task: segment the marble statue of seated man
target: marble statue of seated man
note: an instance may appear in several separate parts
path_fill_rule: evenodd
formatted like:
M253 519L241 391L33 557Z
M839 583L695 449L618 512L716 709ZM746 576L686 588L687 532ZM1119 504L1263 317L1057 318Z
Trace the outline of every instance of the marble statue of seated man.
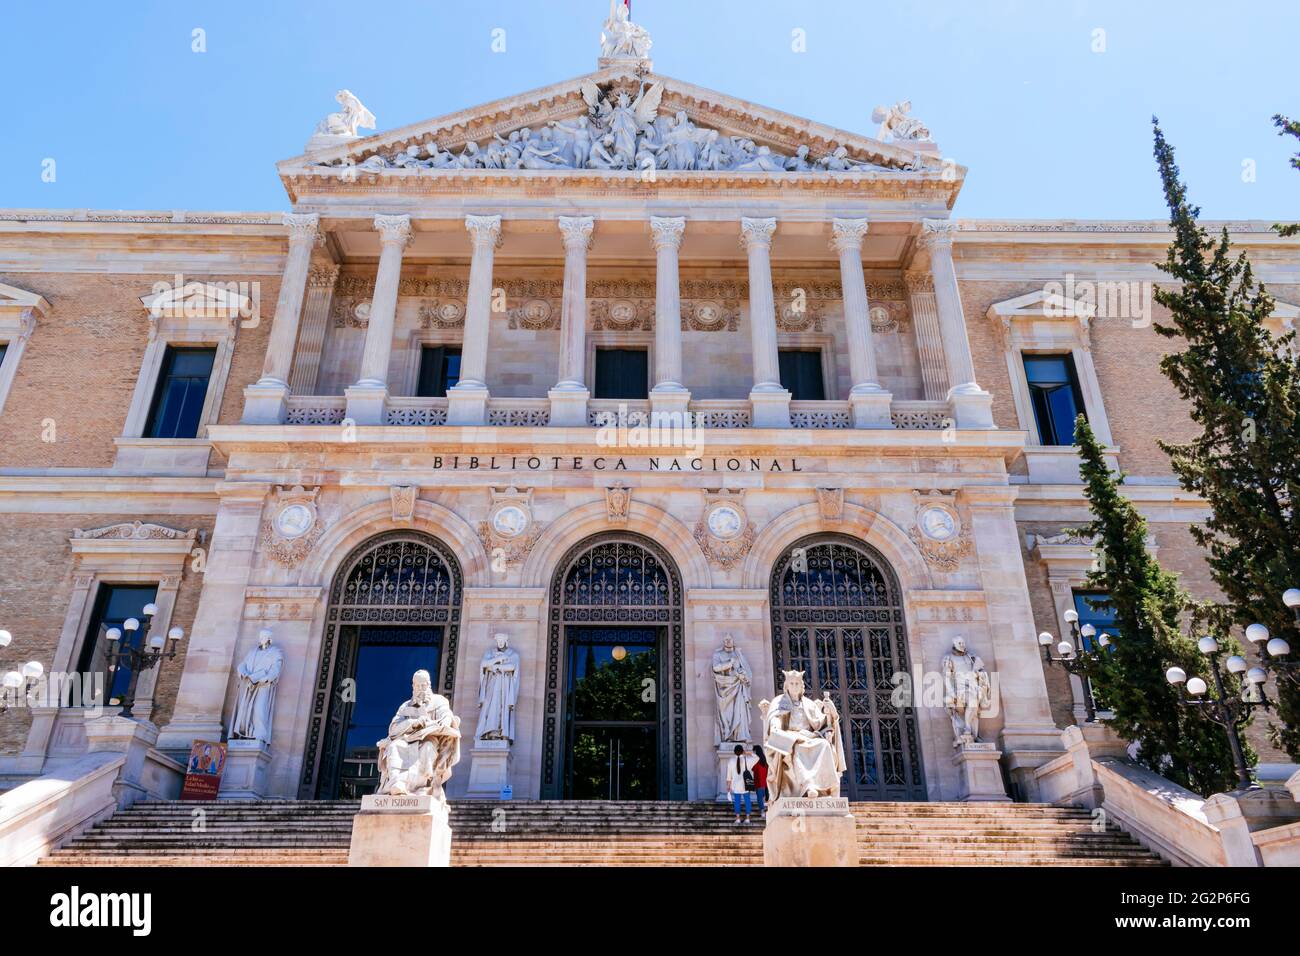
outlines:
M381 778L377 793L383 795L427 794L443 800L443 785L460 759L460 718L453 714L447 699L432 692L430 673L420 670L413 675L411 699L401 705L390 724L388 736L378 742L379 754L377 763Z
M784 671L784 691L769 702L761 702L765 731L764 744L769 763L768 790L772 800L783 796L800 797L839 796L841 776L846 768L838 711L827 694L821 701L806 698L803 671Z

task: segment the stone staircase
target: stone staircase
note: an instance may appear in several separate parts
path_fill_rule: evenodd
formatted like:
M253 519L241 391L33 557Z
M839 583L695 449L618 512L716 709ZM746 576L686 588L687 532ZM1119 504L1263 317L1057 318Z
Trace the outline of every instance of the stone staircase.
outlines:
M762 865L762 820L738 828L727 805L702 802L458 801L452 802L453 866L629 866ZM40 861L41 866L345 866L356 803L344 801L145 802L115 814ZM1088 811L1031 804L976 805L943 803L855 803L859 851L862 865L1077 865L1144 866L1165 864L1117 828L1095 831Z

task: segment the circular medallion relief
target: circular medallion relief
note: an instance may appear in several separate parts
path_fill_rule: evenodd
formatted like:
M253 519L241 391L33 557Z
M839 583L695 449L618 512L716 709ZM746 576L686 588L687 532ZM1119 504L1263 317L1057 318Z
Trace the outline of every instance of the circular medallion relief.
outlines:
M311 508L304 504L298 503L291 503L282 508L276 515L274 519L274 528L282 537L290 539L300 537L310 531L315 521L315 516Z
M958 529L956 518L951 512L944 508L937 506L932 506L925 509L921 514L918 522L924 534L933 540L940 541L947 541L956 536Z
M353 316L359 322L367 324L371 309L371 303L368 301L357 302L353 309Z
M737 537L743 531L743 520L739 511L734 507L727 505L718 505L710 511L707 518L707 525L711 534L720 539L725 540Z
M552 312L552 306L548 301L541 299L533 299L526 302L522 308L522 315L524 322L533 325L540 325L545 323L550 319Z
M492 526L496 533L505 538L512 538L522 533L528 525L528 517L523 509L515 505L505 505L497 510L492 517Z
M446 302L441 304L437 307L436 314L441 321L448 323L453 323L461 319L463 312L463 307L458 303L450 302Z
M630 325L634 323L637 317L637 309L635 303L626 299L618 299L609 303L608 314L611 321L619 325Z

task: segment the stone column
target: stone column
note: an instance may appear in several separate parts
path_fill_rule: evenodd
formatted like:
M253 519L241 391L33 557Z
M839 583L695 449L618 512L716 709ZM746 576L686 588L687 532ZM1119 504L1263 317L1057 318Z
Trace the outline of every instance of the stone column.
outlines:
M880 385L869 311L869 305L861 257L863 240L868 230L868 219L833 219L830 245L839 257L845 324L853 385L849 395L856 428L893 428L890 412L891 394Z
M285 421L289 391L288 381L313 248L319 240L319 216L315 214L284 214L284 222L289 230L289 247L266 351L263 373L259 380L245 389L245 405L242 421L249 424L277 424Z
M384 424L388 394L388 373L393 341L403 252L411 236L410 216L376 216L374 222L381 239L381 249L360 367L360 375L355 385L345 390L348 417L361 426Z
M585 383L587 305L586 300L586 258L594 228L594 217L559 217L558 222L565 250L565 261L560 335L559 382L548 394L551 403L550 426L587 426L587 402L591 394Z
M944 401L949 387L948 376L935 299L933 277L926 271L907 271L904 276L909 298L909 305L914 328L923 383L923 396L926 401Z
M750 394L752 427L790 427L789 406L791 395L780 383L776 322L770 260L771 241L776 228L776 218L741 218L741 240L748 252L749 316L751 331L753 374L753 386Z
M339 273L339 267L331 263L311 267L307 282L306 299L290 381L290 392L296 395L315 395L318 384L319 371L334 289Z
M222 482L216 488L219 500L198 607L184 650L183 668L170 723L162 729L157 746L183 762L194 739L215 741L223 739L223 709L235 662L234 658L244 612L245 592L255 557L263 508L270 485L250 482Z
M958 428L993 428L990 394L981 389L976 381L958 285L952 258L952 248L955 223L948 220L924 219L920 243L929 250L938 320L949 376L948 400L953 418Z
M651 217L650 223L652 240L656 253L655 350L655 384L650 393L652 415L668 414L679 416L674 421L684 423L691 393L683 384L680 288L678 255L686 223L685 217Z
M465 221L473 246L462 344L461 375L457 385L448 390L448 425L481 425L487 422L487 403L489 395L486 383L486 368L492 300L493 266L495 248L500 244L501 219L499 215L487 216L467 215Z

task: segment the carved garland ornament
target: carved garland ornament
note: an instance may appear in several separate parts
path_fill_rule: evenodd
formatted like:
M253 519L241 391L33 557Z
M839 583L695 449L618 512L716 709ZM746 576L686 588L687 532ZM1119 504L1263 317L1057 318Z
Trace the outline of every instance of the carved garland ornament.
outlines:
M93 529L74 529L72 536L75 539L149 540L169 540L194 539L197 535L197 529L183 531L136 520Z
M748 517L742 502L742 493L722 490L711 492L706 490L704 510L694 529L694 537L707 558L724 570L729 570L744 558L752 548L756 535L755 525Z
M938 570L946 572L956 571L962 559L973 552L973 541L969 531L964 527L954 497L935 490L925 495L913 491L916 506L914 526L909 530L909 536L921 552L928 564Z
M289 489L277 486L261 529L261 542L263 550L271 560L287 568L296 566L304 559L325 530L319 517L317 502L319 487L308 490L299 485Z
M491 489L491 503L487 520L479 523L478 533L494 567L499 569L518 565L530 552L544 529L534 519L531 500L532 489L521 492L513 486L503 490Z

